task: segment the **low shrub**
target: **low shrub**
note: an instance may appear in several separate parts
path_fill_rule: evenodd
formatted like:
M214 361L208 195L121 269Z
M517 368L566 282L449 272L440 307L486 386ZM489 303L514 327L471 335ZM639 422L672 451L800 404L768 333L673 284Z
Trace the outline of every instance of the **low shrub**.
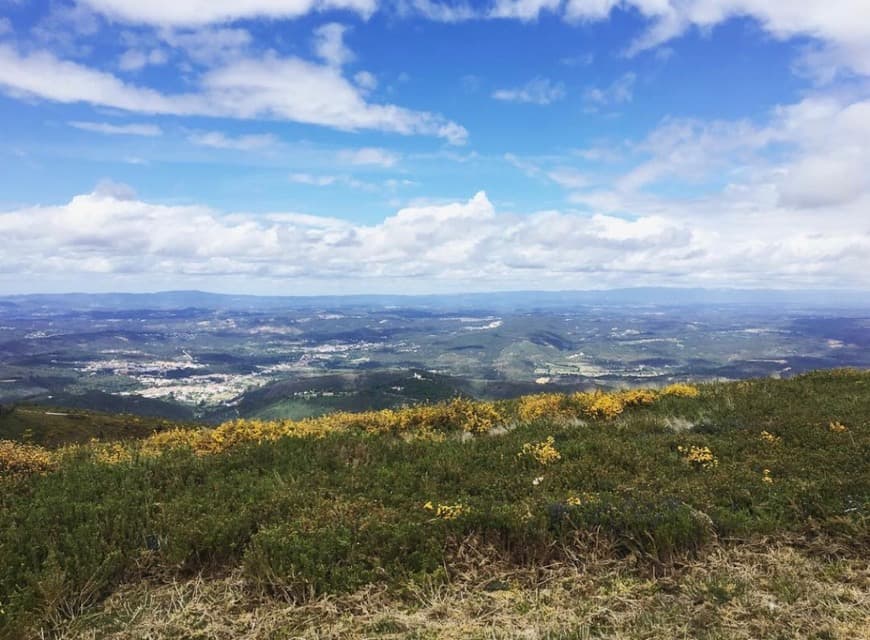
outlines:
M442 523L431 524L420 520L379 512L350 515L322 522L316 519L312 522L302 519L270 526L255 534L245 553L244 564L246 574L253 584L270 592L283 595L296 602L304 601L321 594L350 592L365 584L377 581L400 582L407 579L433 573L443 566L446 530Z
M577 499L551 505L549 510L551 527L564 537L565 532L578 530L598 532L611 538L618 548L641 559L665 565L672 563L678 556L696 553L715 537L715 531L710 518L674 497L644 497L613 494L600 494L590 499Z

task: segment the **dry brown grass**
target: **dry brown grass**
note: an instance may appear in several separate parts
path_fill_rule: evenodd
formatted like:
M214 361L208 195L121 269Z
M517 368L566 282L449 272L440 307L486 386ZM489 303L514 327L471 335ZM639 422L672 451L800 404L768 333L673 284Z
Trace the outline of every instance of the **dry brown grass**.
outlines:
M455 565L463 567L447 583L411 584L401 593L377 585L348 596L320 598L300 606L256 594L238 573L208 577L202 575L180 582L138 581L118 590L96 611L68 622L54 637L66 640L148 640L165 639L240 640L297 638L311 640L373 638L516 639L654 638L761 639L807 638L857 640L870 638L870 566L865 558L850 556L832 557L821 552L832 550L829 543L816 542L812 548L796 543L762 541L755 543L713 547L704 557L659 577L645 575L628 559L614 560L610 549L592 546L572 562L533 568L515 568L470 544L458 551Z

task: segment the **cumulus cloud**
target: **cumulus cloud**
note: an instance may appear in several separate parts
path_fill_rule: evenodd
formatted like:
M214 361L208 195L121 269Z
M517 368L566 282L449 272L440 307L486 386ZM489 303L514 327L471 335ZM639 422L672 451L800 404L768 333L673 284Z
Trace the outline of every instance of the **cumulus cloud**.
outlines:
M676 254L656 255L651 269L657 273L665 266L695 282L722 283L721 274L727 273L743 285L764 284L768 272L773 281L792 285L866 286L864 258L859 257L870 241L870 180L865 169L870 163L870 99L825 96L821 93L773 110L765 122L668 118L640 141L627 141L562 156L520 157L509 155L504 159L532 178L551 181L566 190L569 202L607 217L630 216L635 219L664 219L676 230L691 231L692 241L676 251L683 256L678 262L668 261ZM626 251L624 265L637 264L637 255ZM607 151L617 151L619 162L607 162Z
M572 23L590 22L608 19L615 11L634 12L644 18L648 24L644 32L627 45L625 52L630 56L660 46L693 28L710 29L735 17L752 18L773 37L783 40L803 36L816 39L822 45L810 48L800 61L805 70L818 78L832 75L831 67L842 67L864 74L870 74L870 21L861 18L867 13L866 0L806 0L802 2L791 2L780 0L494 0L488 11L477 12L474 17L484 17L533 21L546 14L558 15Z
M625 49L629 56L661 45L693 28L709 29L734 17L753 18L774 38L785 39L803 36L813 38L822 44L803 60L819 78L824 76L832 64L870 75L870 21L861 18L866 12L866 0L805 0L799 3L780 0L492 0L482 5L463 1L401 0L389 5L401 14L411 14L442 22L455 22L487 18L533 21L547 14L557 15L569 22L587 22L605 20L616 11L633 12L647 20L649 26ZM177 0L170 2L142 2L138 0L80 0L75 9L85 8L115 21L156 26L161 28L200 27L256 18L293 18L334 9L350 11L366 18L387 4L373 0Z
M354 59L354 53L345 45L344 36L347 30L347 26L337 23L328 23L317 28L314 33L314 51L316 55L329 65L340 67Z
M555 83L546 78L535 78L521 87L496 90L492 95L494 99L505 101L546 105L561 99L566 95L563 83Z
M253 282L281 279L289 284L296 279L341 281L349 291L360 283L381 283L413 278L407 286L421 292L442 286L490 288L540 286L580 288L599 285L678 284L769 286L858 286L870 265L870 218L846 227L761 204L749 212L737 206L698 218L652 211L633 217L548 210L524 215L498 210L482 191L466 201L405 207L376 224L367 225L295 213L224 213L202 206L159 205L137 199L127 192L102 188L61 205L32 207L0 213L0 229L9 249L0 256L0 271L24 280L103 273L107 279L133 276L184 283L191 278L244 277ZM694 203L702 211L711 204Z
M14 95L27 95L64 103L82 102L140 113L229 117L245 119L260 118L286 120L347 130L373 129L409 135L414 134L442 137L452 144L463 144L468 134L463 127L436 114L406 109L395 105L371 103L334 67L312 63L295 57L283 58L273 54L258 58L242 58L210 70L200 77L198 90L187 93L166 94L152 89L125 82L111 74L58 58L44 51L21 56L13 47L0 44L0 85Z
M103 122L72 121L67 124L75 128L87 131L109 135L128 135L153 137L162 135L163 131L159 126L153 124L141 123L121 124L121 125Z
M240 19L267 18L296 18L310 13L336 9L353 11L364 17L371 15L377 7L377 0L174 0L170 2L142 2L138 0L78 0L83 4L113 20L161 26L193 26L228 22Z

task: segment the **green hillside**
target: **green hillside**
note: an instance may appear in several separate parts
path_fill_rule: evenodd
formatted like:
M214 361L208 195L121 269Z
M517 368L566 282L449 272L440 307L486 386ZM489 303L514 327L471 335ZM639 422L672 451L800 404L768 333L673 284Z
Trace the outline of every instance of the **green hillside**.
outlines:
M51 407L39 405L20 404L0 406L0 440L11 440L27 442L51 448L70 443L83 443L95 438L102 440L120 440L134 438L142 438L158 431L173 427L178 427L179 423L160 418L128 414L115 414L63 407Z
M67 447L55 450L0 442L0 637L125 638L441 638L655 638L861 638L870 633L870 576L866 561L870 537L870 372L835 370L792 378L676 387L660 392L531 396L497 403L454 401L446 404L276 423L237 420L213 430L169 431L142 439Z

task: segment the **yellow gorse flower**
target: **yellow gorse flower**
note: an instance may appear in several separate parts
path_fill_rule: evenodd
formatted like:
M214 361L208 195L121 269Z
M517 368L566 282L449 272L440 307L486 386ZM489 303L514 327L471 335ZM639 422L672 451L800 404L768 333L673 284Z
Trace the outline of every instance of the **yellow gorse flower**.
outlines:
M391 434L407 439L442 440L452 433L485 434L514 420L563 422L584 418L611 420L621 415L627 408L653 404L662 395L696 396L697 388L678 383L659 392L647 389L635 389L607 393L600 391L565 394L549 393L522 396L515 401L493 402L456 398L447 402L362 412L339 412L297 420L276 420L240 419L228 421L214 428L171 428L153 434L137 442L111 443L93 442L87 445L70 446L52 451L39 447L9 442L0 444L0 475L24 474L26 469L49 471L65 456L86 447L95 460L109 464L127 462L137 456L157 456L168 450L180 448L191 450L198 456L218 454L244 444L269 442L286 437L322 437L335 432L358 432L374 434ZM520 455L529 455L542 464L549 464L561 458L550 438L542 443L527 443Z
M689 447L678 446L677 449L682 455L685 462L698 469L710 469L718 466L718 460L709 447L698 447L693 445Z
M836 433L842 433L848 431L848 427L844 425L838 421L832 421L829 425L829 431Z
M765 430L760 433L759 437L761 440L769 444L774 445L780 444L782 441L781 437Z
M539 419L558 420L567 420L578 416L577 408L570 401L567 395L555 393L546 393L523 396L518 401L517 412L519 419L525 422L531 422Z
M461 503L449 504L438 504L436 507L431 501L427 501L423 506L424 510L433 511L436 517L445 520L453 520L470 512L470 508Z
M545 465L557 462L561 459L561 455L555 447L555 441L552 436L548 436L546 440L536 443L525 443L517 457L531 457L539 463Z
M35 474L45 473L54 468L56 461L50 452L43 448L35 445L24 444L7 440L0 440L0 479L13 479Z
M95 458L98 462L106 464L118 464L131 461L133 457L130 448L116 442L102 443L92 439L91 444Z
M683 383L675 383L665 387L661 391L661 395L669 395L679 397L694 398L699 396L700 392L697 387Z

